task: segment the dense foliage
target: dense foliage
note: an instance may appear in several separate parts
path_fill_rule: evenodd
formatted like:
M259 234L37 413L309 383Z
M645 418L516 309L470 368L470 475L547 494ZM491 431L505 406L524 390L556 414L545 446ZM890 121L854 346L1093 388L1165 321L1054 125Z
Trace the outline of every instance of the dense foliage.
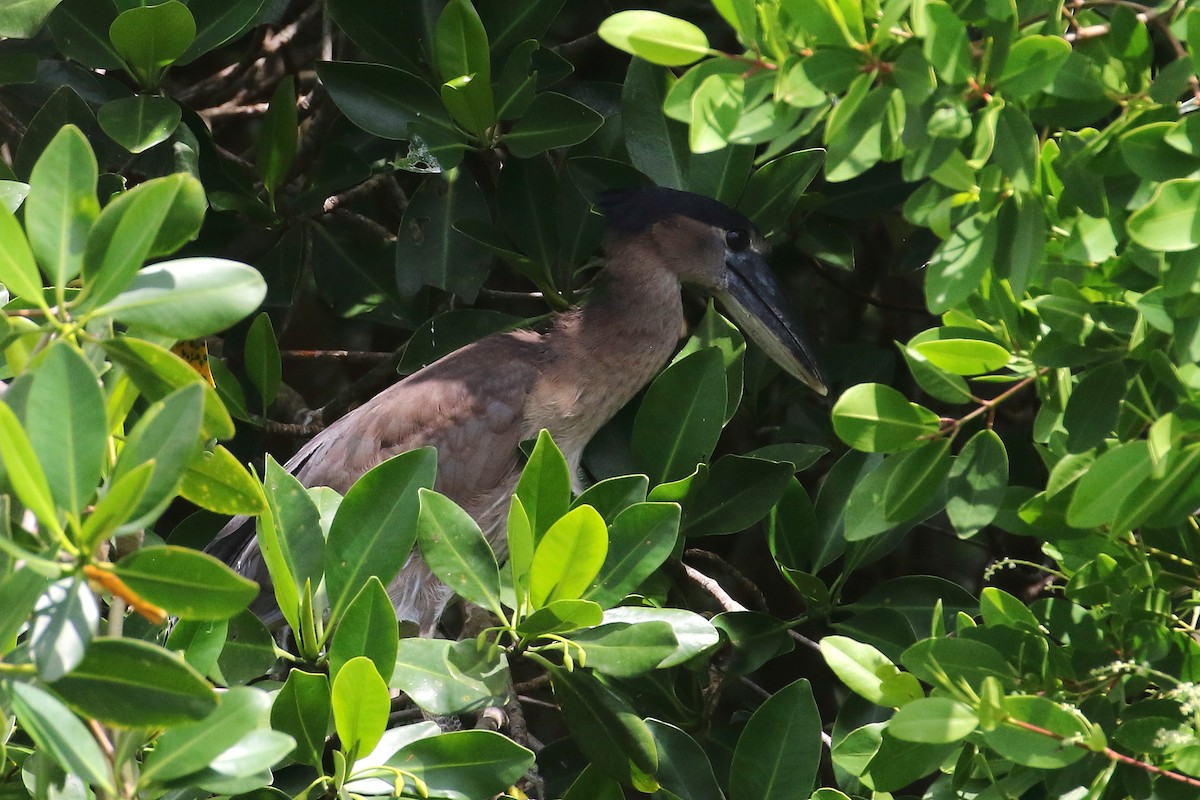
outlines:
M1200 132L1200 5L1119 0L716 0L618 12L555 0L23 0L0 12L0 398L0 793L7 797L407 796L617 798L635 790L663 798L1192 798L1200 791ZM432 489L437 454L423 449L382 462L345 494L304 488L272 459L393 379L489 332L532 323L586 298L602 226L588 199L599 189L648 182L705 193L744 210L774 242L776 270L819 340L833 407L782 375L711 307L694 306L694 330L668 369L596 438L584 459L590 489L573 498L566 463L547 435L532 443L507 523L508 557L499 563L472 519ZM467 603L438 640L398 629L384 589L413 545ZM247 608L257 589L198 550L230 514L253 515L289 633L274 637Z

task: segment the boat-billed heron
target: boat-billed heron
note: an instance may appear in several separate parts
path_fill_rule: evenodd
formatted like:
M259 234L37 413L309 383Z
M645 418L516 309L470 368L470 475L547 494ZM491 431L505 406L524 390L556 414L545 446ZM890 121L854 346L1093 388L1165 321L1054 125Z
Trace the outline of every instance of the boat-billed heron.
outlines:
M764 240L745 216L712 199L663 187L611 190L598 196L597 205L607 219L606 266L586 304L558 316L544 334L529 329L493 334L457 350L386 389L312 438L285 466L307 486L327 486L343 493L367 470L395 454L432 444L440 454L435 488L462 506L479 524L496 550L504 547L503 524L521 466L519 444L547 428L576 476L587 442L666 365L686 330L680 284L691 284L716 297L732 317L785 370L823 395L827 390L819 368L766 263ZM433 577L415 552L388 590L399 619L415 621L426 635L434 630L451 593ZM261 555L248 527L233 521L209 547L241 573L269 586Z

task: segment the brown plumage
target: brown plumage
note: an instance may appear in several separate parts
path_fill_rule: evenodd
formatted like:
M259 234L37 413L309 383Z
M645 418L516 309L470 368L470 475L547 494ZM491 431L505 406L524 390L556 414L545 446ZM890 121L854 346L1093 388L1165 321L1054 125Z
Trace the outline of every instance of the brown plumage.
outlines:
M619 191L600 201L611 223L605 245L609 258L601 283L585 305L557 317L547 333L524 330L492 335L454 352L383 391L314 437L285 466L307 486L329 486L343 494L361 474L392 455L431 444L440 453L436 489L458 503L479 523L492 545L503 554L502 522L519 473L518 444L545 428L552 434L576 476L585 444L665 365L686 331L680 282L694 283L723 299L757 340L769 332L764 348L787 369L824 394L824 383L797 330L778 303L778 290L766 269L761 238L743 216L710 199L671 190L652 188ZM430 575L419 555L414 554L388 589L400 619L414 620L426 634L433 630L451 593ZM233 522L213 542L236 570L264 583L267 577L255 541L232 547Z

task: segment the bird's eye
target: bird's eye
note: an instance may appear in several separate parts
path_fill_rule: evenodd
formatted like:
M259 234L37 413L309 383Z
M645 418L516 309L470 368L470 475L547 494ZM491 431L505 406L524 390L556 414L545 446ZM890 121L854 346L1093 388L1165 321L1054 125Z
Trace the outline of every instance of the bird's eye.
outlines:
M727 231L725 238L726 244L729 249L734 252L740 252L746 249L750 243L750 236L745 230L737 229Z

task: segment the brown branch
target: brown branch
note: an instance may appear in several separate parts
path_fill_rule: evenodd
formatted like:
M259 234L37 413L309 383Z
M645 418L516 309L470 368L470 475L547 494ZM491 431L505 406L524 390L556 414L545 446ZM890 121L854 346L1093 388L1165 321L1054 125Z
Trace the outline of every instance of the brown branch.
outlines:
M362 182L340 193L326 198L322 207L323 213L331 213L344 204L372 193L392 179L392 174L388 172L382 172L374 175Z
M697 548L692 548L684 552L685 556L705 561L718 567L732 580L737 584L744 594L754 598L757 610L768 614L768 608L765 597L760 589L749 579L734 567L715 553Z
M350 363L376 363L381 360L392 357L394 353L388 352L356 351L339 350L280 350L280 357L285 360L320 360L343 361Z
M1118 752L1107 746L1102 750L1094 750L1081 741L1072 741L1067 737L1052 731L1022 720L1010 718L1005 721L1030 732L1046 736L1072 746L1102 755L1110 760L1119 762L1156 775L1194 787L1200 787L1200 780L1186 775L1165 769Z

